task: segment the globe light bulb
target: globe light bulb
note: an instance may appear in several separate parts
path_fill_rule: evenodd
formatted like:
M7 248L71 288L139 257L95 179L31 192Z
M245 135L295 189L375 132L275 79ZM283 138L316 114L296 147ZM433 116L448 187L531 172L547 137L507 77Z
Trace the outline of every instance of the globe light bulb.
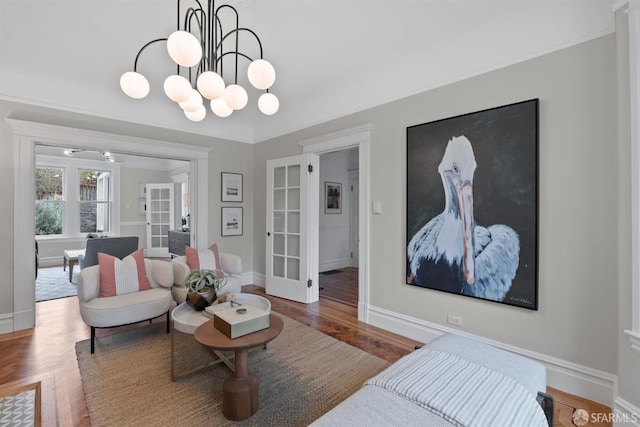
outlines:
M185 77L178 75L171 75L165 79L164 86L164 90L166 95L172 100L176 102L183 102L187 100L191 94L192 88L190 83Z
M170 56L177 64L186 67L192 67L199 63L202 58L202 46L196 37L191 33L184 31L176 31L171 34L167 40L167 49Z
M223 118L227 117L233 113L233 109L226 104L224 97L221 97L216 99L212 100L210 104L212 112L217 116Z
M227 105L234 110L239 110L245 107L248 101L248 96L246 90L242 86L235 84L227 86L224 92L224 99Z
M197 90L191 89L191 94L187 100L183 102L179 102L179 106L186 112L195 112L200 109L203 105L203 98Z
M197 82L196 84L199 91L204 97L211 100L216 99L224 95L225 85L224 81L220 75L212 71L206 71L198 76Z
M121 88L125 94L132 98L136 99L140 99L146 97L150 89L148 80L141 74L136 72L130 71L123 74L120 79L120 84Z
M204 105L200 105L200 108L195 111L192 112L188 111L184 111L185 116L190 120L196 122L202 121L205 118L206 114L206 109Z
M279 107L279 102L278 97L271 93L265 93L261 95L258 101L258 105L261 112L266 115L273 115L278 111Z
M275 80L276 76L274 67L267 61L263 59L259 59L252 61L248 68L247 73L250 82L256 89L265 90L271 87Z

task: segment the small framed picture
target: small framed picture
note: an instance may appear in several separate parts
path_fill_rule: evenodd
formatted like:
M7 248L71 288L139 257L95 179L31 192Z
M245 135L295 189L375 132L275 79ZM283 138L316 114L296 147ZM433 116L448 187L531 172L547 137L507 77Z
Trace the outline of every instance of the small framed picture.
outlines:
M239 236L243 234L243 208L239 207L222 207L221 224L221 236Z
M342 202L341 198L342 194L342 184L333 182L325 182L325 207L324 212L327 214L340 214L342 210Z
M224 202L243 202L243 174L222 172L222 179L221 200Z

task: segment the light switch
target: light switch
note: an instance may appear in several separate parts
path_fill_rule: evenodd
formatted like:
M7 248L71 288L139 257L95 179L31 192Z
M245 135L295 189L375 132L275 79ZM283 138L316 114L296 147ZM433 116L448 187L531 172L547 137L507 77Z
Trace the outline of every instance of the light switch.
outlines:
M382 210L380 201L374 201L373 204L373 214L381 214L381 210Z

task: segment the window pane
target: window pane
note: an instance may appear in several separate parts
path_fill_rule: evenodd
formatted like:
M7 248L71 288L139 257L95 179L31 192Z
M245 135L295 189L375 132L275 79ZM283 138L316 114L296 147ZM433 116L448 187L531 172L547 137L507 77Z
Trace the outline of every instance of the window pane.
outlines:
M45 167L36 167L36 200L63 200L63 191L62 187L63 181L63 168Z
M62 234L63 214L63 203L59 202L37 202L35 208L36 214L35 229L36 235L55 235Z
M110 230L110 203L79 203L80 211L80 233L109 232Z
M84 201L110 201L110 173L106 171L79 170L79 200Z

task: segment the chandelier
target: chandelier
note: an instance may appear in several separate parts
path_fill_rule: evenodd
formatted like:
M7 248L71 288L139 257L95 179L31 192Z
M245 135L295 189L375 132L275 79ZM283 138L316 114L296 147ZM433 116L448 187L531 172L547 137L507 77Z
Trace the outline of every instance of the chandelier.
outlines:
M219 117L227 117L235 110L242 110L248 103L248 93L238 82L239 61L248 62L247 76L250 83L257 89L266 91L259 97L258 104L260 111L266 115L275 114L279 107L279 99L269 91L275 80L275 70L269 62L263 59L262 43L256 33L248 28L240 27L238 12L232 5L221 5L216 8L214 0L207 0L206 11L199 0L188 0L192 6L187 7L181 18L181 0L177 0L177 30L166 38L160 38L148 42L139 50L135 58L133 71L125 72L120 79L120 85L124 93L135 99L145 98L149 92L149 81L137 69L138 60L142 52L150 45L165 41L170 58L177 64L177 73L167 77L164 82L164 92L173 101L178 103L187 118L195 122L203 120L207 112L204 102L209 102L212 112ZM247 51L240 51L240 41L246 43L247 37L260 57L251 58ZM231 28L223 24L223 18L231 18ZM225 64L231 77L225 75ZM225 84L225 77L231 84Z

